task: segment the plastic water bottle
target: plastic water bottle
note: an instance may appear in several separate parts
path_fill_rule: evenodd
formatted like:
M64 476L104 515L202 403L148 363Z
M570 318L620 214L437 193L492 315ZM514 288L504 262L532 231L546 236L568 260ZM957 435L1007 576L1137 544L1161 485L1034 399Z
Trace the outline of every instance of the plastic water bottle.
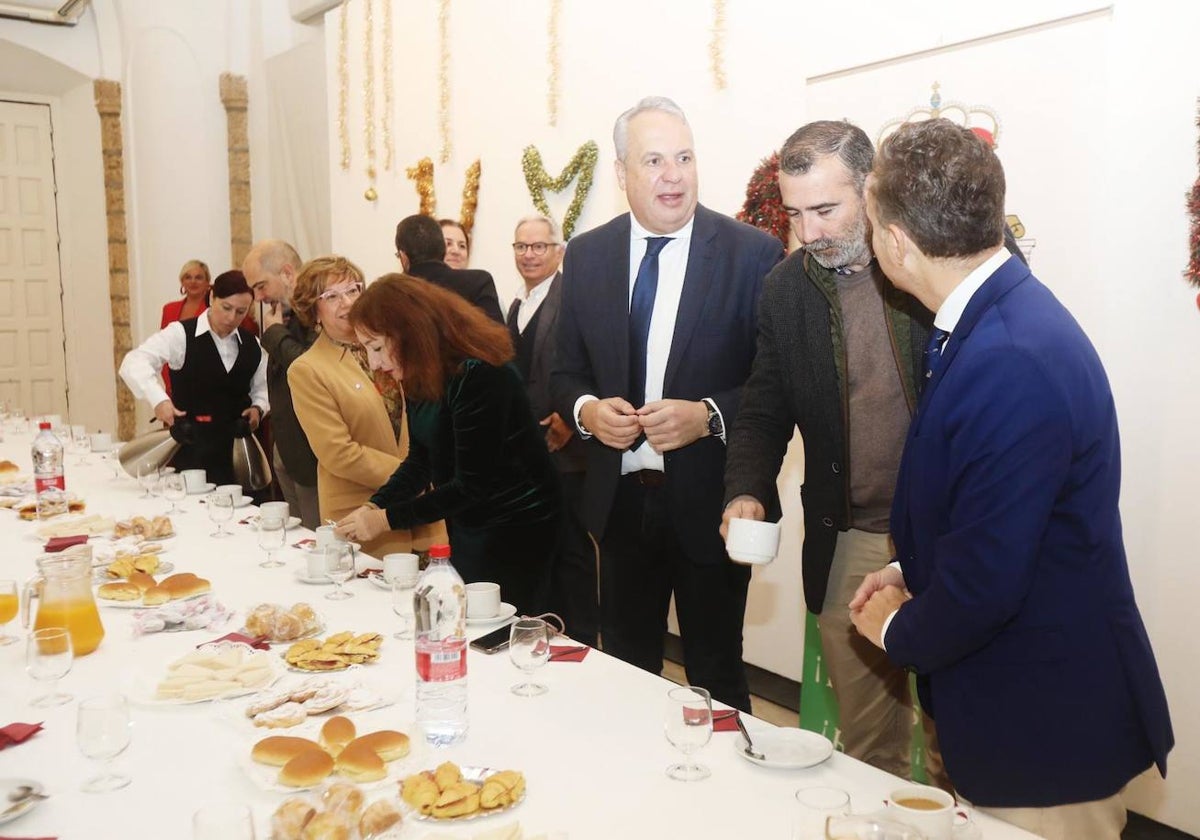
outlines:
M64 451L62 443L52 431L50 422L42 422L38 425L40 430L31 447L35 485L37 518L44 519L67 511L64 470Z
M468 728L466 609L466 596L463 581L450 562L450 546L436 544L429 549L430 563L418 580L414 593L416 668L415 712L416 723L423 729L427 742L437 747L460 743L466 736Z

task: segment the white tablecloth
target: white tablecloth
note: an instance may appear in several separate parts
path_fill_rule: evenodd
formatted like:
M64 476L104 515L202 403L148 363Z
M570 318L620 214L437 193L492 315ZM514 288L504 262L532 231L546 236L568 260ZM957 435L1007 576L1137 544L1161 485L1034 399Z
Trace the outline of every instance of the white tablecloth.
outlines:
M697 757L712 769L711 778L694 784L670 781L663 770L680 757L662 735L667 682L593 650L583 663L550 662L536 676L551 689L541 697L521 698L508 691L520 676L505 654L486 656L471 650L469 664L470 733L464 744L444 750L424 749L424 768L449 758L463 764L523 770L528 780L527 799L511 813L528 834L561 831L574 840L611 840L619 837L788 838L795 789L826 784L849 791L854 812L876 811L898 779L840 754L812 769L780 771L753 766L734 752L735 733L717 733ZM190 838L192 812L209 800L240 799L253 807L263 840L268 817L285 795L263 791L250 781L238 762L265 731L231 723L219 705L135 707L132 745L114 764L134 779L126 789L104 794L81 793L79 785L99 768L80 754L74 742L75 703L45 710L28 705L38 686L24 672L24 643L0 647L0 724L43 721L45 730L24 744L0 751L0 777L31 777L43 782L51 798L15 822L0 827L0 836L101 840L108 838ZM343 629L386 634L379 663L348 673L400 693L398 704L362 715L359 731L385 727L407 729L413 719L413 646L390 635L397 628L388 593L361 579L347 584L356 597L342 602L323 598L329 588L302 584L293 575L304 564L300 552L290 547L280 554L287 566L264 570L252 526L238 523L254 510L241 509L229 525L236 537L216 540L200 496L188 496L185 515L173 517L178 536L163 559L211 580L215 597L239 612L223 629L132 637L132 612L101 606L106 636L97 653L78 659L61 687L78 697L127 687L134 675L160 667L200 643L240 628L243 608L262 601L311 603L324 618L328 634ZM162 499L142 500L135 480L114 475L96 454L83 467L67 454L67 488L85 497L88 511L118 517L164 513L169 504ZM41 546L32 536L35 526L0 510L0 577L29 578ZM29 436L9 433L0 445L0 456L29 466ZM977 814L985 840L1016 840L1033 836ZM464 839L507 818L498 816L457 828L452 833ZM410 822L403 836L417 838L445 828ZM752 733L772 725L747 718ZM308 533L301 529L289 532L289 546ZM6 629L24 635L16 621Z

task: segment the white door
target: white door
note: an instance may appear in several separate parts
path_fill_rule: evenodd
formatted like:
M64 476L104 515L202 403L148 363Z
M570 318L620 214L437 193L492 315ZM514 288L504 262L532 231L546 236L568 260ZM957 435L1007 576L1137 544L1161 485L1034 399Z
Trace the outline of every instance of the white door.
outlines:
M0 397L31 415L52 413L68 415L61 279L50 113L48 105L0 101Z

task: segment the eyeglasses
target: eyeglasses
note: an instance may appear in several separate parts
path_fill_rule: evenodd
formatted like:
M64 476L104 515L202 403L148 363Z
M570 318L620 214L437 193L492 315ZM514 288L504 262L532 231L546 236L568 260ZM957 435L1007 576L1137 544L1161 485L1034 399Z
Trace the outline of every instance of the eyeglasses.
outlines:
M540 256L544 255L550 247L558 247L558 243L548 243L544 242L528 243L517 242L512 245L515 254L519 256L523 255L528 251L532 251L535 255Z
M358 297L363 291L364 287L362 283L354 283L340 289L330 289L317 296L318 300L332 303L336 303L341 299L352 300Z

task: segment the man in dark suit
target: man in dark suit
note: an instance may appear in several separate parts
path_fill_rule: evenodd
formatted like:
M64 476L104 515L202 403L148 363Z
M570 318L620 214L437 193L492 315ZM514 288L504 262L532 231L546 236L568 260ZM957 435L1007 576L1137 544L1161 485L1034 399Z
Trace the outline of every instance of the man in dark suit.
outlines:
M802 577L806 608L818 616L823 666L838 700L840 729L846 754L903 777L910 776L913 714L908 675L854 630L847 605L863 579L889 560L888 517L903 442L920 387L924 347L932 317L914 298L892 287L872 256L863 192L875 153L863 130L845 121L816 121L797 129L781 147L779 182L783 204L801 247L768 274L762 298L757 354L729 442L725 477L727 505L721 530L734 518L778 520L780 511L767 509L776 494L776 481L794 428L802 435L805 456ZM926 720L926 768L931 778L946 787L931 724Z
M514 360L524 378L534 416L544 430L546 445L557 468L568 504L563 549L552 571L552 608L563 616L571 637L594 646L599 628L596 557L594 546L582 523L582 502L586 460L585 444L551 404L550 377L555 353L562 288L560 268L564 250L560 228L551 218L539 215L522 218L515 227L513 247L516 268L523 281L523 290L513 301L506 317L516 354Z
M1119 511L1120 453L1114 401L1099 356L1075 320L1027 267L1002 249L1004 173L993 152L967 130L941 119L901 126L880 148L867 189L874 250L889 279L937 314L927 353L929 377L906 439L891 518L897 562L868 577L850 604L856 627L899 665L916 669L923 703L935 718L946 767L958 790L976 805L1052 840L1117 840L1126 819L1120 793L1128 781L1155 763L1163 773L1173 737L1164 690L1133 593L1123 544Z
M424 279L455 293L477 306L497 322L504 323L493 278L487 271L450 268L444 261L446 245L441 227L433 217L417 214L402 219L397 226L395 236L396 255L405 273Z
M681 109L667 98L647 98L621 116L614 127L617 177L632 211L574 239L565 256L558 353L551 384L558 413L571 419L588 446L588 465L584 491L584 521L601 546L601 622L604 650L654 673L660 673L668 604L674 592L688 679L724 702L749 711L749 696L742 658L742 626L750 570L728 560L719 535L726 428L734 419L754 355L758 300L764 276L783 254L777 239L698 205L696 164L691 131Z

